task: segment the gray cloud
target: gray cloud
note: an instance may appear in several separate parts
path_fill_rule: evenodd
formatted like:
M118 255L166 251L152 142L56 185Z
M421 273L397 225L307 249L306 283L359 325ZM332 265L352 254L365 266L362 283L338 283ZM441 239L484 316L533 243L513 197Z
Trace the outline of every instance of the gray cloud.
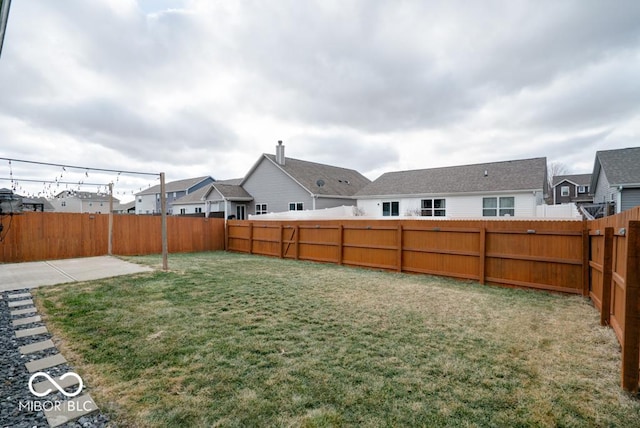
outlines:
M35 1L13 3L0 69L0 134L13 136L2 150L24 153L29 144L39 147L33 157L52 147L51 138L64 138L72 145L93 144L139 163L153 162L173 171L206 171L222 179L215 169L235 177L245 173L261 152L271 152L277 139L284 139L289 153L303 159L355 168L364 172L541 156L582 165L592 164L594 150L638 143L640 108L640 2L620 1L614 5L594 0L481 2L361 0L302 2L296 0L215 2L195 0L121 2L68 0L63 2ZM424 146L428 159L417 153Z

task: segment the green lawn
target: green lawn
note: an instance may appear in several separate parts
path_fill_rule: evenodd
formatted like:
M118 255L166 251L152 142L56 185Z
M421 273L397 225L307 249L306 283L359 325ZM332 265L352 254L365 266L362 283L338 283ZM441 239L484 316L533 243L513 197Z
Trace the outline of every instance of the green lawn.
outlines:
M620 390L620 350L612 330L598 326L598 314L586 299L488 286L436 277L383 272L220 252L170 256L170 270L112 279L39 288L36 296L50 328L64 340L59 347L82 376L96 402L120 426L430 426L639 426L640 402ZM159 266L161 260L156 256L129 258L135 262Z

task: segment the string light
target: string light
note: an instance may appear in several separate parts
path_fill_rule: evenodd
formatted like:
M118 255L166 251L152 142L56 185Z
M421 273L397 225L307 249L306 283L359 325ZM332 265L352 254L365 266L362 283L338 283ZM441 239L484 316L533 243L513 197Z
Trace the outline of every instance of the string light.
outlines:
M82 191L82 188L91 185L98 186L98 193L100 193L102 187L107 188L108 184L102 183L88 183L89 172L97 172L112 173L116 174L115 180L109 180L111 185L115 183L120 183L120 177L122 174L129 175L155 176L158 181L160 178L160 174L140 171L130 171L102 168L61 164L0 157L0 160L4 160L8 161L9 169L9 178L0 178L0 180L8 180L11 184L11 188L14 193L26 194L27 197L37 195L51 198L55 197L56 190L63 184L65 189L69 190L71 184L78 192ZM53 180L45 180L23 179L17 180L13 170L13 164L17 162L31 164L42 166L51 166L61 168L61 173L55 175ZM67 172L74 169L84 172L84 177L77 181L63 180ZM32 183L38 182L42 183L42 188L37 193L33 191L26 191L24 187L19 182ZM132 196L135 191L131 190Z

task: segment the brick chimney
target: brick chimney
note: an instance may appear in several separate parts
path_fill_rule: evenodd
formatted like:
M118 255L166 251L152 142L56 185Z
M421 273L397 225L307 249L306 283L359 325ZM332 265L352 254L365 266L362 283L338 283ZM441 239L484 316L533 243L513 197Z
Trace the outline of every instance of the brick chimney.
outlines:
M278 141L278 145L276 147L276 162L280 165L284 166L285 164L285 152L284 150L285 148L282 142L283 141Z

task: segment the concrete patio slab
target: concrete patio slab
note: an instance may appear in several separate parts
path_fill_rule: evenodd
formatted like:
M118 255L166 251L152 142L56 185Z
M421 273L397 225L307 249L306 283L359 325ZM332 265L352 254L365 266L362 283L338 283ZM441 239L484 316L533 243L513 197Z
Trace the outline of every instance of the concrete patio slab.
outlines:
M80 258L37 262L0 264L0 292L5 291L36 287L71 282L92 280L136 273L152 271L152 268L132 263L110 256Z
M51 356L32 361L25 364L27 370L31 373L37 372L62 364L66 363L68 361L60 354L56 354Z
M50 339L42 341L19 347L19 350L22 355L26 355L32 353L37 352L55 347L54 342Z
M62 401L60 408L48 409L44 411L45 416L51 428L57 427L98 410L97 406L93 400L87 393L69 400Z

